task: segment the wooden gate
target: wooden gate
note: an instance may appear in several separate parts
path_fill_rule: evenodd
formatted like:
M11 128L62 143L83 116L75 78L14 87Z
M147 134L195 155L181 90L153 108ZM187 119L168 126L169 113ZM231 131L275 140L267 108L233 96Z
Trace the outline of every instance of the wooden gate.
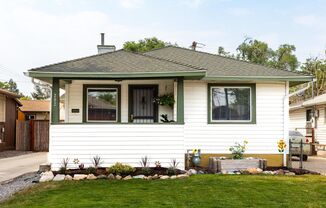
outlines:
M39 120L21 121L17 120L16 123L16 150L27 151L31 150L32 151L48 151L49 149L49 121L45 120Z

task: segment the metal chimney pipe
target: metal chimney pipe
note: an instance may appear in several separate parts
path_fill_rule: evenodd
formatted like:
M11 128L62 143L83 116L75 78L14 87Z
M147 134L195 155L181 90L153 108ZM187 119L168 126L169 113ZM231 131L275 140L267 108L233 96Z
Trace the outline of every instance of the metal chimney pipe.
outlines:
M105 41L105 33L101 33L101 45L104 45Z

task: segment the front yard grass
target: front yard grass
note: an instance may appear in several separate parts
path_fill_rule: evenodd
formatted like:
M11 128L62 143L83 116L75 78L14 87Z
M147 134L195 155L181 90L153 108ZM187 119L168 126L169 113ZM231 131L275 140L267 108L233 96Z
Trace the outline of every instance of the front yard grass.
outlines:
M197 175L187 179L165 180L146 181L139 179L124 181L96 180L90 181L73 181L53 182L38 184L29 189L17 194L10 200L0 205L1 208L14 207L91 207L202 207L326 207L326 176L288 176L234 175Z

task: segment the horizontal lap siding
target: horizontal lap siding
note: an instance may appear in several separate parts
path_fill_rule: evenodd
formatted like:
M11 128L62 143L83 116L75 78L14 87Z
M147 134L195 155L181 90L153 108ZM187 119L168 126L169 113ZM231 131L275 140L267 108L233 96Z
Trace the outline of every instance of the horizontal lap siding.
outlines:
M185 81L185 149L201 148L202 153L217 153L230 153L228 148L236 142L243 142L244 139L249 141L246 153L259 154L275 154L279 153L277 147L277 141L283 137L283 99L285 92L285 84L281 83L277 84L256 84L256 106L257 124L207 124L207 83L194 81Z
M155 161L160 161L163 166L168 167L172 159L176 158L179 163L179 168L184 168L184 148L183 125L127 125L113 125L51 125L50 159L53 169L58 169L61 165L62 158L70 157L70 168L74 167L72 163L73 159L77 158L87 166L91 165L91 157L98 155L102 158L104 162L101 166L109 166L117 162L127 163L134 166L139 166L140 158L146 156L150 157L151 166L154 166Z
M316 133L316 140L321 144L326 144L326 131L325 114L325 106L318 106L317 108L319 111L319 117L317 121L317 126Z

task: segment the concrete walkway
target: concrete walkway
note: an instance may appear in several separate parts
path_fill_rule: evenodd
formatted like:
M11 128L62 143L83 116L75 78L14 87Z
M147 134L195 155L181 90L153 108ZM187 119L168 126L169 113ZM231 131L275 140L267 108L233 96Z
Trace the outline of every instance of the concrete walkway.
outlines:
M307 161L305 162L303 162L303 168L311 171L320 172L318 173L326 174L326 158L318 156L309 156ZM292 164L293 168L299 168L299 161L293 161Z
M40 152L36 153L33 153L19 156L1 159L0 160L0 183L11 179L26 173L37 171L38 171L39 165L47 162L47 153L45 152Z

